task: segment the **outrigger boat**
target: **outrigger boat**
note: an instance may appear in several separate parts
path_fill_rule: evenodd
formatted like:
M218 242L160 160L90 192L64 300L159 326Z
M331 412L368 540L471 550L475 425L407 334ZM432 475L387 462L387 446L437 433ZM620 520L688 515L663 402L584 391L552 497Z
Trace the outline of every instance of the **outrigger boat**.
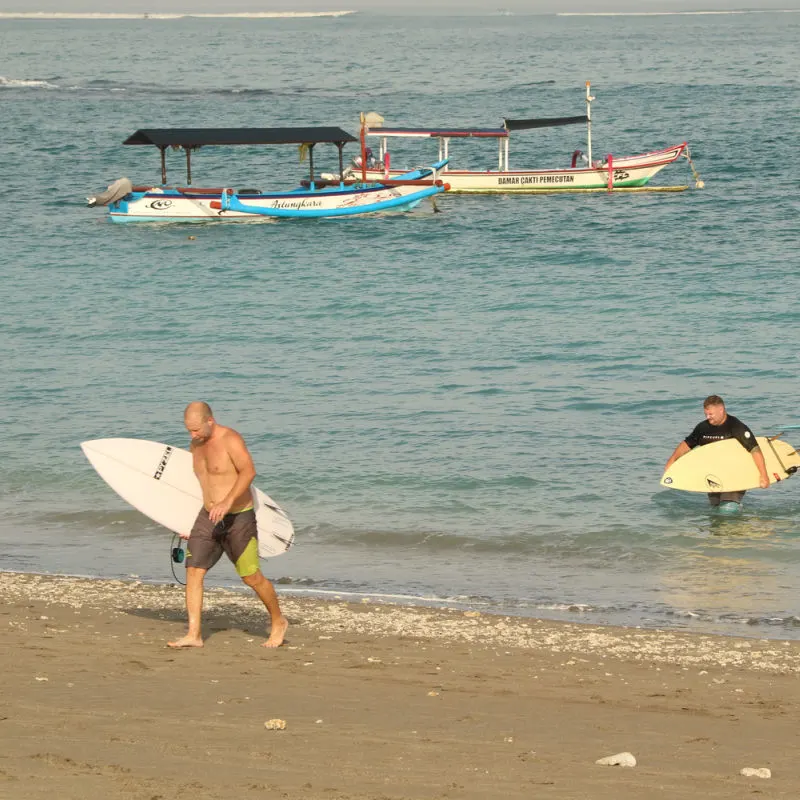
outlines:
M285 218L315 218L409 210L427 198L445 191L448 187L436 174L446 163L442 161L427 168L398 174L395 178L345 184L342 150L345 144L359 140L337 127L297 128L140 129L125 141L124 145L151 145L160 149L162 178L161 185L133 186L128 178L121 178L110 185L106 191L87 199L89 206L107 206L110 219L115 222L218 221L253 219L258 217ZM305 147L309 161L309 179L301 186L290 191L264 192L256 189L200 188L192 186L191 153L203 146L279 145L293 144ZM339 181L319 181L314 176L313 147L321 143L333 143L339 151ZM187 187L167 186L166 152L168 148L184 150L186 155Z
M590 94L590 82L586 82L586 114L580 116L531 119L505 119L501 128L479 129L445 128L399 128L383 127L383 117L372 112L361 118L362 137L378 137L380 143L377 158L373 158L364 174L364 179L390 178L400 174L400 170L392 169L387 140L394 138L430 138L438 140L440 160L450 159L450 140L461 139L498 139L498 166L496 170L482 171L444 168L441 175L450 185L450 191L460 193L540 193L626 191L684 191L689 185L651 187L646 184L660 171L683 155L690 161L698 189L703 186L691 161L687 141L669 148L634 156L614 156L610 154L596 161L592 157L591 104L595 98ZM570 168L525 170L510 169L509 140L511 131L579 124L587 125L587 152L573 151ZM348 170L347 175L362 174L363 164L356 159Z

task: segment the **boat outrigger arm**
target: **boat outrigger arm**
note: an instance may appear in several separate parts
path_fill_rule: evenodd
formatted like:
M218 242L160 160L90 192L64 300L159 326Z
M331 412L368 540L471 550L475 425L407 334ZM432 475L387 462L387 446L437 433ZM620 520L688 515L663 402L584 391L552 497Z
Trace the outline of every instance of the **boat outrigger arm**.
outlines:
M312 127L308 128L226 128L140 129L123 142L124 145L154 145L160 150L162 186L167 184L166 153L168 148L185 151L186 161L187 187L192 185L191 152L205 146L246 146L295 144L306 146L309 160L309 181L314 185L314 170L313 149L316 144L331 143L337 147L339 159L339 175L344 174L343 149L346 143L358 142L357 138L338 127Z

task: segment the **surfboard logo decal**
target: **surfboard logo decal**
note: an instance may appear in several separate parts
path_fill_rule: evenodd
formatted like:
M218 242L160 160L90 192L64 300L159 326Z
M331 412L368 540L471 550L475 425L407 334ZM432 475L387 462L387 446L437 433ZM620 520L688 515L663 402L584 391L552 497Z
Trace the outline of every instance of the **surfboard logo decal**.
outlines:
M673 480L671 477L668 477L664 479L664 483L668 485L672 484Z
M174 449L170 446L167 446L160 460L157 468L153 476L155 480L160 480L172 453Z
M710 475L706 477L706 483L708 487L713 491L720 491L722 488L722 483L714 476Z

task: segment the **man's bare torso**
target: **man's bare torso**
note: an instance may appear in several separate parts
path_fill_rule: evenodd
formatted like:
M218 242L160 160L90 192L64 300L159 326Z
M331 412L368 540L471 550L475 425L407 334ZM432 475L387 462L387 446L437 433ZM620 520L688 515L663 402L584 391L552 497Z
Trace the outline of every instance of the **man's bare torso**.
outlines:
M203 444L192 443L193 468L202 489L204 505L208 511L214 504L223 501L234 485L239 473L231 457L229 449L232 439L239 436L234 430L216 424L213 436ZM229 513L235 513L252 505L252 496L249 488L234 500Z

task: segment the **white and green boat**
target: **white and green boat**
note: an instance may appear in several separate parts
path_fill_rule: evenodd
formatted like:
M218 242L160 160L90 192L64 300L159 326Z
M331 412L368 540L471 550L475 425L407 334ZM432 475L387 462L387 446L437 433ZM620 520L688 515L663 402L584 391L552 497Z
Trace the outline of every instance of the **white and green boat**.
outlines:
M381 116L374 113L362 116L362 135L379 139L377 157L370 158L371 151L364 152L349 168L350 175L367 181L398 176L405 170L392 168L389 141L395 139L437 139L440 160L450 159L450 140L477 139L496 139L498 143L497 168L483 171L459 169L448 165L440 173L440 177L449 184L451 193L508 193L517 194L625 191L683 191L688 185L650 187L648 182L665 167L683 156L691 161L687 142L663 149L632 156L618 156L610 154L596 160L592 157L591 106L590 82L586 82L586 113L580 116L530 119L505 119L501 128L475 129L453 128L399 128L385 127ZM569 167L550 169L511 169L509 155L509 140L511 131L570 125L587 124L587 151L574 150ZM695 171L697 189L703 185Z

